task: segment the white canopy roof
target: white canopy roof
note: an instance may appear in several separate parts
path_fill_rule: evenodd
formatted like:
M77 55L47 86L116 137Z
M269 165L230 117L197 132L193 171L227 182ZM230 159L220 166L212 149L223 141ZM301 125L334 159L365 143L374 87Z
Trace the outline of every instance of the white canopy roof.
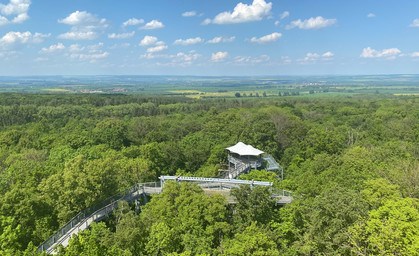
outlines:
M228 150L232 153L234 153L238 154L242 156L246 155L251 156L258 156L266 152L264 152L258 149L257 149L250 145L247 145L241 142L238 142L236 145L226 148Z

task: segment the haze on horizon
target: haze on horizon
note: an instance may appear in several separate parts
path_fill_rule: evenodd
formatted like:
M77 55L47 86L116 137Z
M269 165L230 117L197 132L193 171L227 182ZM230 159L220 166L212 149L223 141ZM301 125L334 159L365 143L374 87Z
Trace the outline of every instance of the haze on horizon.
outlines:
M298 2L290 0L277 1L261 0L167 1L162 0L150 1L124 0L112 3L95 0L56 1L50 0L0 0L0 76L51 75L205 75L213 76L248 75L313 75L384 74L415 74L419 67L419 48L418 44L419 22L419 1L339 1L325 0L315 1L303 0Z

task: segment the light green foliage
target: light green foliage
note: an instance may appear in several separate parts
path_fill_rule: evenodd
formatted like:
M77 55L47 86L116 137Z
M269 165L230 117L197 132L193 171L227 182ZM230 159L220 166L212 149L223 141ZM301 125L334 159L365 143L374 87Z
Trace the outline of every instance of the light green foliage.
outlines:
M362 255L419 255L419 219L418 200L407 198L397 200L388 200L379 208L370 212L368 217L360 219L349 231L349 235L352 246L352 251L357 254Z
M223 255L240 256L244 255L249 256L253 255L264 256L271 256L280 255L275 243L266 231L263 230L256 225L256 223L252 223L251 225L246 228L243 232L236 234L234 238L226 241L222 249Z
M278 174L274 172L262 170L251 170L249 173L240 175L239 178L239 179L248 180L263 181L274 182L278 180Z
M257 252L290 255L326 254L330 255L411 253L416 247L416 238L414 219L417 203L408 204L409 198L419 198L419 121L419 97L390 97L381 93L376 95L331 98L309 97L255 97L200 99L176 97L127 95L54 95L0 94L0 219L1 255L33 255L36 247L62 225L80 211L138 182L156 181L159 175L217 176L226 164L226 148L241 140L271 154L284 168L284 180L279 183L280 187L294 192L294 202L290 205L278 207L269 198L270 192L261 188L243 187L232 192L237 197L237 205L228 205L222 195L207 195L196 186L168 184L163 194L152 198L139 216L125 204L106 221L106 227L96 227L75 238L68 250L72 255L105 254L145 255L157 253L171 255L214 255L226 253L225 248L243 247L242 254ZM273 173L255 170L240 178L273 181L276 177ZM289 89L286 95L298 93ZM249 235L253 232L257 235L254 239Z
M252 187L249 185L244 185L239 188L232 188L231 195L235 198L237 202L233 216L237 229L241 230L249 225L253 222L256 222L260 224L266 224L274 220L276 216L275 203L271 198L271 193L268 187L256 186Z
M375 209L383 205L386 201L391 200L389 201L394 201L400 198L399 186L391 184L388 180L381 178L374 180L369 180L365 182L365 188L361 192L363 201L369 204L371 209Z
M153 200L144 207L144 211L141 215L142 222L146 225L146 229L150 232L150 238L146 248L149 253L154 253L159 252L163 253L189 251L193 254L213 253L220 243L223 236L229 229L227 221L226 199L219 195L213 195L209 197L203 193L201 188L186 183L178 184L170 182L165 185L163 193L153 198Z
M122 250L115 247L108 248L108 240L110 239L111 233L109 229L107 229L104 223L98 223L100 224L93 223L90 230L86 230L78 235L74 236L70 240L68 247L59 251L59 256L125 256L131 256L132 254L128 251Z

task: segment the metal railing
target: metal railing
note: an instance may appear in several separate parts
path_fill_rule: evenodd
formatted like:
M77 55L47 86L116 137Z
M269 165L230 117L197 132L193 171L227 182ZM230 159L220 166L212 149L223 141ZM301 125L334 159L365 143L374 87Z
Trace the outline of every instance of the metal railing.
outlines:
M282 203L289 203L292 199L292 193L284 190L272 188L272 182L255 181L228 179L207 178L195 177L169 176L161 176L159 182L139 183L134 185L128 189L120 192L104 200L99 203L84 210L79 213L45 241L38 247L38 252L46 251L49 253L53 253L55 245L67 243L73 233L77 233L89 227L92 222L96 222L106 217L114 211L118 206L118 201L124 201L131 202L145 194L157 194L161 193L164 183L168 180L192 182L204 189L213 190L229 190L244 184L259 186L269 186L272 190L272 197L277 198L281 198Z
M41 252L47 250L60 240L66 237L73 228L78 228L83 221L93 216L96 212L100 210L104 210L109 213L113 211L117 206L117 202L122 200L130 202L137 196L133 196L133 193L137 191L141 191L145 193L144 188L155 188L159 187L161 191L161 182L152 182L150 183L142 183L136 184L124 191L122 191L106 199L95 205L85 209L80 212L56 232L52 235L38 247L38 252ZM94 218L94 221L98 221L98 219Z

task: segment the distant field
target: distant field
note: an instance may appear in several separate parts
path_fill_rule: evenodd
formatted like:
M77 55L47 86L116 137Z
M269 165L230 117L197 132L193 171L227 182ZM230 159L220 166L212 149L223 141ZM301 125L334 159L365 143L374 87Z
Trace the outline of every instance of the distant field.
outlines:
M399 96L419 95L419 75L388 75L384 76L338 76L290 77L286 76L276 77L203 77L181 76L68 76L62 77L58 76L50 77L0 77L0 92L41 93L48 93L115 94L133 94L179 96L192 98L243 97L247 98L254 97L301 96L319 97L341 95L368 94L383 94Z
M70 92L70 90L66 89L52 88L50 89L40 89L44 91L55 92Z

